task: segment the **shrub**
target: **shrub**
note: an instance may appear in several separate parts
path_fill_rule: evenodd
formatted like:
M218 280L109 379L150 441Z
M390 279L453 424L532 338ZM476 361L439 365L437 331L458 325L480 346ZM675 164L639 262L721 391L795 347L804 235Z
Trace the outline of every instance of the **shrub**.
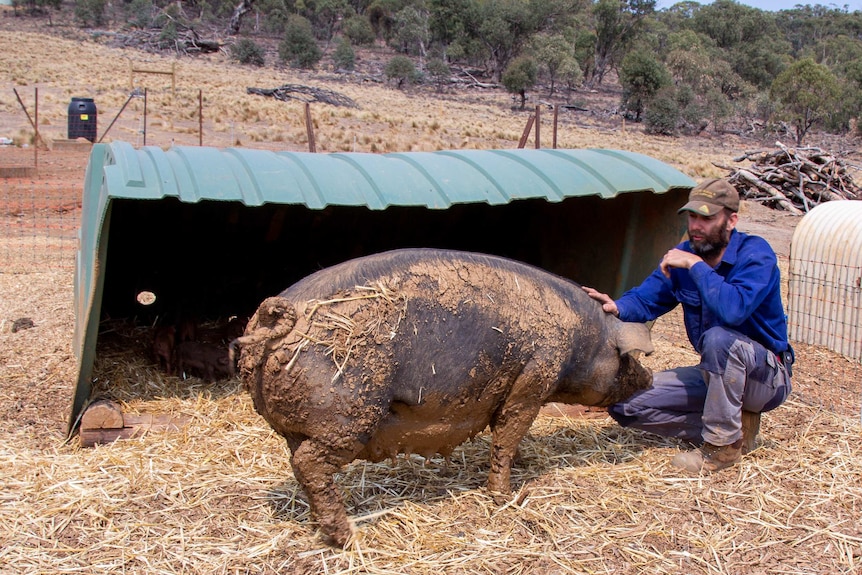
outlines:
M401 89L405 83L409 83L413 82L419 77L415 67L411 59L402 55L396 55L385 65L384 73L388 80L396 80L398 89Z
M240 63L246 65L250 65L258 67L264 66L265 62L265 54L263 48L250 39L244 37L231 47L231 53L234 59Z
M174 48L179 37L176 21L172 20L168 20L161 29L158 40L158 44L160 48L167 49Z
M538 72L538 67L534 59L525 56L514 59L502 74L502 82L508 92L519 95L521 99L521 109L525 108L526 96L526 91L534 86L537 80Z
M316 42L310 22L304 17L294 14L289 17L286 25L284 37L279 47L279 54L280 60L294 67L306 69L314 67L321 60L322 52Z
M376 38L375 32L370 22L366 17L357 15L345 19L342 24L342 31L344 35L352 44L361 46L373 44Z
M635 113L635 121L640 121L642 113L650 104L651 99L662 89L672 84L672 77L662 62L652 54L642 50L634 50L625 56L620 66L619 80L623 90L622 107Z
M446 62L440 58L432 58L427 63L426 67L428 74L439 92L449 79L451 75L451 71L450 68Z
M103 26L106 22L106 17L105 13L106 5L106 0L76 0L75 5L75 19L83 26Z
M676 96L672 88L668 88L662 90L655 94L644 114L645 124L645 131L650 134L674 136L677 134L678 127L681 115L679 104L676 99Z
M145 29L151 27L154 21L153 13L154 7L151 0L132 0L127 9L127 23L132 26L141 29Z
M355 53L349 41L343 38L339 42L333 54L332 58L336 68L337 69L348 71L353 71L355 67Z

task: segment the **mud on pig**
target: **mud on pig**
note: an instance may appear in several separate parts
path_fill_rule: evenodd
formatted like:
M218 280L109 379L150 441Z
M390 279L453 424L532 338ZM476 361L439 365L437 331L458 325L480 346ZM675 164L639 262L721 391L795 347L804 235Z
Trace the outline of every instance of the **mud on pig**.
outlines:
M488 487L494 493L509 493L511 465L519 443L546 402L607 406L651 385L651 373L632 356L633 351L652 352L647 326L623 322L608 314L575 283L526 264L484 254L409 248L350 260L307 277L261 304L235 345L240 347L239 369L256 409L289 444L292 468L325 535L335 544L345 546L352 533L346 509L332 476L353 459L379 461L403 453L449 456L455 447L489 427L492 433Z

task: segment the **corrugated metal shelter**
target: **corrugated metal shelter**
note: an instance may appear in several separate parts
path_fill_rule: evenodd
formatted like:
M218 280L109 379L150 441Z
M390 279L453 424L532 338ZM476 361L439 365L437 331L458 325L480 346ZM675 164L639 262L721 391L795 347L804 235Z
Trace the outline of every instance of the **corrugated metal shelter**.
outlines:
M94 145L86 174L75 291L76 311L75 351L79 359L79 375L69 424L71 432L90 395L93 363L98 351L99 322L104 318L134 318L143 325L182 313L201 318L251 313L266 296L274 295L314 270L354 257L401 247L437 247L490 253L521 260L616 295L651 273L665 249L681 238L685 223L675 214L695 182L678 170L645 155L615 150L510 150L375 154L353 153L315 154L193 147L135 149L125 142ZM145 290L157 295L155 304L144 307L135 298Z
M833 201L818 205L803 217L796 227L791 242L789 280L788 325L790 338L795 341L824 346L843 355L862 361L862 201Z

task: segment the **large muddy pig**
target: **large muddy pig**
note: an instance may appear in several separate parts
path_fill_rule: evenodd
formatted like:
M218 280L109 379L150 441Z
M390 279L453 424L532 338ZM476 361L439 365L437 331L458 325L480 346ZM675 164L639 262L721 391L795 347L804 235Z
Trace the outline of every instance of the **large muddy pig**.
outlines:
M630 353L653 351L647 327L641 324L625 323L608 314L575 283L526 264L482 254L426 249L403 249L355 259L314 273L261 304L242 336L231 345L240 347L239 368L257 410L288 443L295 477L305 491L324 534L343 547L352 534L345 507L332 476L355 458L377 461L403 453L449 456L455 447L490 426L492 437L488 483L490 492L509 493L511 465L519 444L545 402L608 406L651 384L651 375Z

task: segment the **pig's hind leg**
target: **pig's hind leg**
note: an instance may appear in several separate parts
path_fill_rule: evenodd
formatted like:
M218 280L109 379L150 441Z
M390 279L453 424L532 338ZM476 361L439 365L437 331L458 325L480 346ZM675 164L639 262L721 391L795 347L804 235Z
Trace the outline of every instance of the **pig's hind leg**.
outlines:
M511 468L517 453L520 441L529 430L541 407L541 402L537 396L538 378L528 365L516 379L510 392L493 417L490 425L492 433L492 442L490 458L490 468L488 478L488 488L491 493L506 494L511 493Z
M334 475L345 465L354 459L355 453L351 450L337 449L310 438L300 438L293 437L287 439L291 450L291 464L295 477L309 498L312 513L318 521L323 532L336 545L344 547L352 535L352 531L343 500L334 480Z

